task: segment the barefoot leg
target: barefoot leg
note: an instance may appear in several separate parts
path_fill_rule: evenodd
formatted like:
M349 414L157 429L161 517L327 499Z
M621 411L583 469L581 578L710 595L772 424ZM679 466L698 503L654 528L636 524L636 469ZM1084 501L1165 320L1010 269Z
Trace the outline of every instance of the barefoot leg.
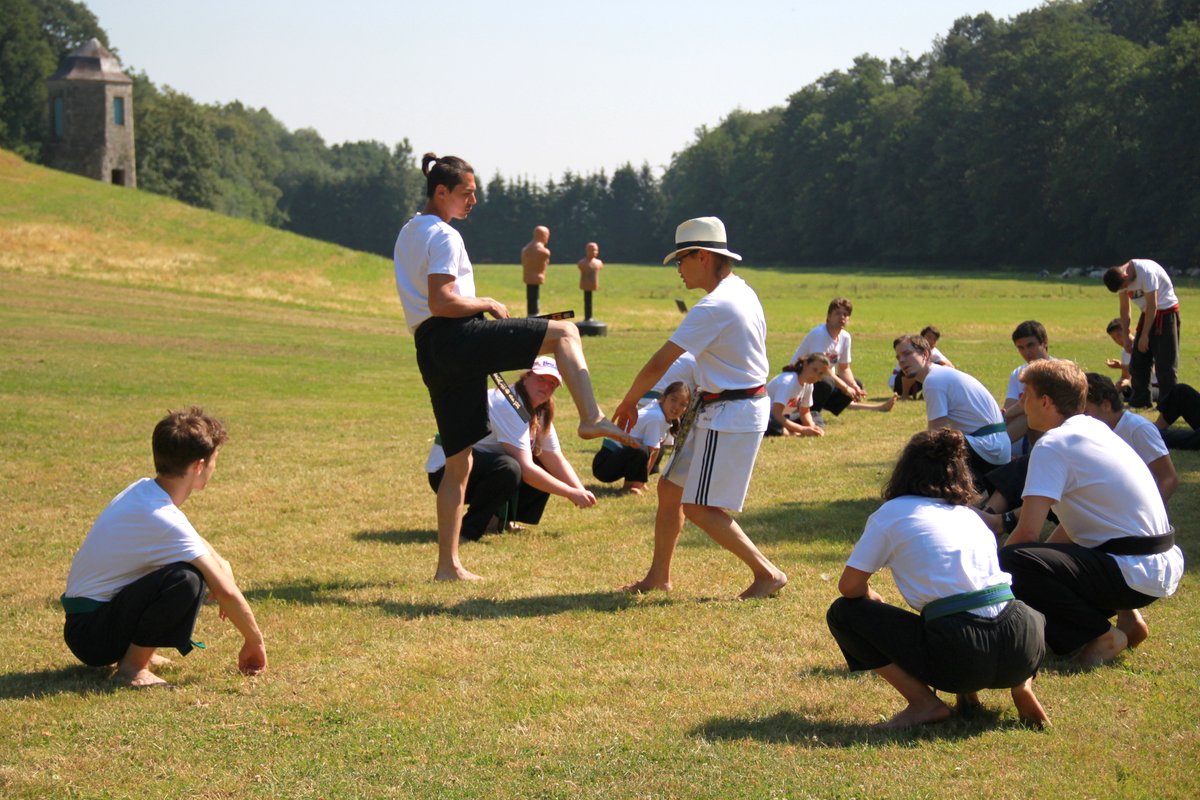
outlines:
M1022 685L1011 688L1011 695L1020 720L1025 724L1040 729L1045 727L1050 723L1047 714L1035 695L1032 688L1032 678L1028 678Z
M479 576L465 569L459 559L459 543L461 528L462 511L465 501L466 487L472 464L471 448L466 449L447 458L444 475L437 491L438 559L435 580L442 581L465 580L480 580Z
M880 729L898 729L944 721L950 716L951 710L926 684L908 673L894 663L873 670L896 689L908 702L908 706L888 720L878 725Z
M788 580L787 575L765 557L728 513L719 508L694 504L686 504L682 507L687 518L703 530L715 541L743 561L752 571L754 578L750 586L739 595L739 599L746 599L771 596L784 587Z
M1149 629L1140 612L1136 609L1118 611L1116 626L1126 635L1128 648L1136 647L1148 638Z
M1079 653L1076 657L1077 664L1086 669L1093 668L1112 660L1124 650L1126 649L1128 642L1126 635L1120 628L1112 627L1105 633L1088 643Z
M670 591L672 587L671 580L671 566L676 545L684 524L684 516L681 505L682 487L666 479L661 479L658 484L658 504L655 523L654 551L650 568L644 579L622 586L625 591L640 593L655 590Z
M121 685L136 688L140 688L158 685L167 685L166 681L153 674L149 668L155 655L155 647L144 647L131 644L122 658L117 665L117 670L112 680Z
M596 400L578 329L573 323L564 321L550 321L540 352L554 354L560 373L576 407L580 422L577 435L585 439L608 437L632 446L637 446L637 442L630 438L628 434L605 417Z

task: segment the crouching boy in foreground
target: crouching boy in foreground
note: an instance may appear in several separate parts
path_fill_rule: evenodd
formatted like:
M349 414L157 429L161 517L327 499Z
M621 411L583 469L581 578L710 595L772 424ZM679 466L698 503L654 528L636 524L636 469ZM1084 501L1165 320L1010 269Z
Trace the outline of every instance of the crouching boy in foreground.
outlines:
M61 601L66 613L64 639L74 655L89 666L117 665L114 680L126 686L143 687L167 683L149 670L168 661L154 652L160 647L174 647L184 656L193 649L192 630L208 592L219 602L221 618L229 618L245 640L238 657L238 668L244 675L260 674L267 666L264 640L249 606L234 580L230 566L195 530L179 508L193 492L204 489L213 474L219 450L228 437L222 424L194 407L170 413L155 426L152 439L156 477L140 479L118 494L97 519L74 558Z

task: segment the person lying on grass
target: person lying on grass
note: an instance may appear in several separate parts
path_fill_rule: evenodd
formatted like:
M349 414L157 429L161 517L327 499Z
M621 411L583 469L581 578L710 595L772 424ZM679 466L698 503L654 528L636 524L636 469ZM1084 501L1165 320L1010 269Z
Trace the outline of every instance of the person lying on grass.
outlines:
M960 431L942 428L916 433L902 452L882 493L886 502L870 516L839 580L840 597L828 608L827 623L851 671L873 670L903 696L908 705L880 726L898 728L940 722L950 717L951 710L935 692L955 692L961 711L979 706L978 690L989 688L1009 688L1021 722L1042 728L1049 719L1033 692L1032 680L1045 655L1044 617L1012 595L1010 576L999 568L994 536L969 507L975 493L965 437ZM889 567L900 593L917 614L886 603L868 583L874 572Z
M192 632L202 604L209 594L219 603L221 619L229 619L245 639L236 663L243 675L258 675L268 666L264 640L251 609L234 580L231 567L193 527L180 508L192 493L204 489L213 475L220 448L228 438L222 423L194 407L170 413L155 426L151 441L157 477L139 479L116 496L97 519L74 557L61 601L65 611L64 638L72 653L87 666L116 665L115 682L135 688L167 684L149 668L170 662L155 652L160 647L175 647L184 657L193 649Z

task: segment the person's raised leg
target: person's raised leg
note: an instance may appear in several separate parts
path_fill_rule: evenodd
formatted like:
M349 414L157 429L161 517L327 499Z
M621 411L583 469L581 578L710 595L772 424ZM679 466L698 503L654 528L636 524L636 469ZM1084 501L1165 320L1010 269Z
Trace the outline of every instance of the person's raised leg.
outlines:
M950 716L951 710L926 684L893 663L873 670L900 693L908 703L907 707L885 722L880 723L877 727L884 729L897 729L945 721Z
M1049 718L1033 691L1032 677L1026 679L1021 685L1011 688L1010 692L1020 720L1025 724L1040 729L1046 727L1049 723Z
M459 542L461 527L461 518L472 461L470 447L447 458L444 474L437 493L438 559L435 580L445 581L458 580L479 580L480 576L470 572L462 566L459 556Z
M539 352L543 354L553 354L564 382L574 402L580 419L578 433L581 438L588 439L607 437L632 445L636 444L624 431L609 420L600 409L596 400L578 329L572 322L553 320L548 325L546 334Z
M643 579L621 587L626 591L641 593L655 590L670 591L672 587L671 578L671 568L674 551L684 523L684 515L681 504L683 487L664 478L658 482L658 503L655 522L654 547L651 566Z
M155 654L156 648L130 644L125 654L117 664L117 670L113 677L114 681L122 685L134 688L141 688L159 685L168 685L166 681L152 673L149 667L155 664Z
M788 582L787 575L764 556L730 515L721 508L692 504L683 504L685 517L702 529L716 542L737 556L752 570L754 578L750 586L739 595L740 600L771 596L783 588Z

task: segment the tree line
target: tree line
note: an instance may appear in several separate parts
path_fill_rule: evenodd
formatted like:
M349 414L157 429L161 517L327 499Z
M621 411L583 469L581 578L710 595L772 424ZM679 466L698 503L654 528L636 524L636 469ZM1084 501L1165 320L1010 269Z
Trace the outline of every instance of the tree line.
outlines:
M707 213L721 216L754 263L883 263L1040 266L1113 263L1138 254L1183 267L1200 262L1200 52L1200 0L1055 0L1005 21L985 13L959 19L925 54L885 60L867 54L795 92L783 105L760 112L733 111L715 127L702 127L662 170L624 164L611 173L567 174L544 184L480 175L481 203L461 226L474 260L513 262L535 224L552 228L552 248L572 261L587 241L598 241L608 261L654 262L678 220ZM196 205L371 252L390 254L396 230L423 201L423 183L408 140L391 146L372 141L328 145L311 129L289 131L267 111L234 103L206 105L134 73L134 110L139 186ZM107 46L107 36L85 5L67 0L0 0L0 144L36 161L48 129L44 81L66 52L94 35Z

